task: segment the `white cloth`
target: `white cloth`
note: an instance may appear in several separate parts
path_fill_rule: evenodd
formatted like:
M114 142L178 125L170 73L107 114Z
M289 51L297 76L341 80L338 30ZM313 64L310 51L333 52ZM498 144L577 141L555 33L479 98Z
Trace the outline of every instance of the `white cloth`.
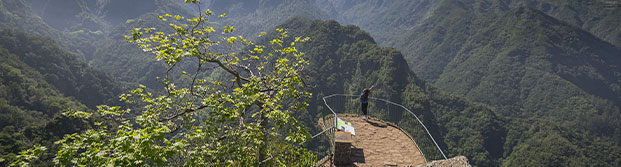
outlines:
M349 122L343 120L339 118L337 118L337 129L341 130L342 131L349 132L353 135L355 135L355 130L353 124Z

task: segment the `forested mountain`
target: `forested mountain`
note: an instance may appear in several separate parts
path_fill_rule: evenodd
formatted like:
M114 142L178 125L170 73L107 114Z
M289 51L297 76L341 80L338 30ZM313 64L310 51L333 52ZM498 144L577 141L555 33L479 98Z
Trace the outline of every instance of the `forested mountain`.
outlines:
M9 1L0 1L0 28L17 29L25 32L50 38L56 41L59 45L81 57L88 54L94 50L94 46L85 39L100 37L101 34L87 31L80 31L72 33L65 33L50 26L31 10L29 6L22 0L11 0Z
M377 39L379 43L402 50L412 70L440 88L495 107L499 113L520 118L541 117L558 121L564 126L575 128L596 136L606 136L615 143L619 144L619 124L615 120L619 118L620 77L621 55L618 46L621 17L619 17L620 5L618 1L548 1L526 0L503 1L467 0L427 1L324 1L318 4L328 4L339 21L359 25ZM404 6L413 10L403 10Z
M215 12L215 14L227 13L230 17L223 18L220 22L224 25L232 25L240 28L235 30L241 35L252 39L256 38L260 32L269 31L275 28L275 26L285 21L293 16L303 16L321 19L328 19L329 17L324 11L320 10L313 0L259 0L255 1L235 0L229 1L211 1L207 7Z
M355 24L368 31L377 39L380 44L396 47L404 52L412 69L425 79L434 81L442 71L443 65L427 61L419 62L428 55L440 61L446 61L445 56L453 55L460 49L461 41L486 26L477 21L479 17L483 17L488 14L495 15L522 6L528 7L539 10L561 21L583 29L608 42L618 46L621 39L620 25L621 4L617 1L604 0L586 1L557 1L523 0L500 1L490 0L449 0L431 1L425 0L403 1L378 1L374 0L360 1L321 0L317 2L321 8L331 12L333 18L345 24Z
M47 83L49 83L66 96L74 97L75 99L88 106L93 108L97 105L107 103L112 103L121 91L120 86L111 79L110 76L83 63L80 59L56 45L55 42L48 38L33 36L18 31L8 30L4 30L0 32L2 39L0 42L0 46L8 49L9 53L18 56L19 61L24 63L41 74Z
M433 0L398 0L392 1L370 0L366 1L346 0L316 0L317 5L327 12L334 19L344 24L354 24L369 32L381 45L392 46L400 46L395 44L396 41L413 29L419 24L434 13L439 6L441 1ZM402 48L397 48L402 50Z
M306 126L312 129L317 115L323 108L322 96L335 93L357 94L363 88L375 83L377 90L372 95L404 104L422 116L449 156L466 155L475 166L620 166L621 152L621 93L621 2L613 0L402 0L389 1L377 0L270 0L246 1L202 0L200 10L211 9L215 16L208 23L218 30L227 25L236 26L233 33L267 45L269 37L255 38L261 32L269 32L278 27L288 28L291 36L308 36L313 40L303 45L296 45L310 62L304 73L310 76L309 84L314 86L308 112L297 116L306 121ZM122 88L112 78L134 85L139 83L151 88L161 88L164 84L154 78L163 76L167 66L123 38L134 28L156 27L156 31L172 32L170 26L157 18L165 14L196 15L197 7L177 0L62 0L2 0L0 4L0 28L5 29L0 31L0 110L2 154L0 167L14 157L10 155L37 143L49 145L61 135L88 127L82 122L57 115L67 107L85 111L99 104L115 105ZM179 64L180 73L194 64ZM311 19L333 19L337 21L320 21ZM200 73L217 78L219 74ZM217 18L223 11L227 17ZM212 33L214 39L223 35Z
M127 72L138 72L151 73L152 67L160 64L145 56L141 51L133 47L126 47L119 50L122 45L127 43L123 37L134 27L145 27L157 22L157 15L162 15L166 13L188 14L176 2L166 0L150 1L152 0L138 1L112 0L98 1L71 0L67 1L28 0L0 1L0 7L2 11L0 27L11 28L17 28L26 32L49 37L68 50L76 54L90 65L103 70L121 81L136 82L146 75ZM146 18L146 20L134 20L138 18ZM155 77L155 73L147 76ZM167 28L162 25L162 29Z
M564 126L583 129L599 136L610 136L617 143L621 142L620 125L615 120L620 119L619 103L621 95L621 50L606 42L602 41L590 34L570 25L565 24L534 9L523 7L507 12L481 24L489 25L467 39L454 57L450 59L436 83L438 87L497 107L498 111L504 114L519 117L545 117L550 120L556 120Z
M123 36L128 34L133 28L148 27L155 27L161 30L170 30L169 26L158 20L157 16L168 13L189 16L196 14L197 7L193 5L186 5L181 1L168 0L144 1L109 0L99 1L72 0L64 1L33 0L18 0L9 2L2 2L7 9L3 17L7 23L5 27L19 27L28 32L44 32L40 35L49 36L61 43L63 47L76 53L91 65L113 75L117 79L121 81L141 83L150 87L162 86L153 82L154 77L163 75L158 69L163 68L162 64L154 61L147 54L127 43ZM235 33L251 39L255 38L262 32L271 30L278 24L295 15L308 16L316 18L328 18L328 15L317 9L313 0L287 1L267 1L206 1L201 3L202 9L211 9L216 16L224 12L230 16L217 19L215 16L213 22L218 22L217 29L227 25L238 27ZM16 17L8 11L14 11L21 16Z
M440 139L441 145L450 156L465 155L477 166L505 166L536 165L548 166L552 165L616 166L621 162L615 158L621 155L620 149L605 142L598 141L579 132L574 129L559 125L552 120L540 119L524 119L499 116L489 106L473 103L446 93L428 84L409 71L400 52L392 48L378 46L370 35L355 26L342 26L334 21L319 21L296 17L278 27L288 28L292 36L309 36L312 40L300 47L310 62L308 73L312 84L317 85L312 91L314 96L308 109L312 114L321 110L321 97L337 92L356 94L365 87L375 84L378 89L374 91L374 96L405 104L423 117L425 122Z
M621 29L618 28L621 26L621 2L613 0L576 1L551 0L513 0L497 6L510 6L505 8L506 11L517 6L525 6L537 9L559 20L581 28L593 34L599 38L621 48ZM494 2L492 0L486 3L489 4Z
M90 61L92 65L105 71L113 74L118 79L124 81L137 82L152 87L161 86L161 84L152 82L154 78L163 74L159 69L163 68L162 64L155 61L141 50L126 42L123 36L129 32L132 28L145 27L155 27L159 30L166 31L171 28L156 17L167 13L188 16L194 15L198 9L196 5L186 5L181 1L156 1L142 4L148 4L152 3L156 4L156 8L151 11L147 11L135 17L132 17L110 29L110 35L97 43L100 45L94 53ZM291 1L277 1L268 0L264 1L207 1L201 2L201 9L210 9L216 17L224 12L228 16L220 18L213 17L211 21L217 23L216 29L221 29L225 26L232 26L236 27L234 34L242 36L249 39L253 39L257 38L260 32L270 31L274 29L276 25L284 21L290 17L298 15L316 18L328 18L328 15L319 10L311 0Z
M154 27L161 31L169 31L170 27L166 24L158 19L158 16L168 13L190 15L175 4L171 3L161 6L156 10L144 13L137 17L127 20L122 23L117 25L109 30L108 36L97 42L99 46L97 48L90 59L90 63L95 67L112 74L117 79L123 81L143 84L152 87L157 87L162 85L154 82L156 77L164 75L161 69L165 68L161 62L155 61L151 55L134 46L125 39L123 35L128 35L129 31L135 28L139 28Z
M310 82L315 88L311 89L313 97L308 108L311 118L316 119L313 115L325 111L321 97L335 93L357 94L364 88L374 84L376 88L372 96L406 104L418 114L423 114L424 122L437 129L432 130L437 137L454 136L447 140L440 140L443 149L449 149L448 156L464 154L471 158L478 153L479 157L472 159L477 164L493 164L494 161L489 150L484 149L491 143L485 141L493 139L480 135L485 130L502 128L497 122L502 122L490 109L482 105L470 103L443 93L427 84L413 73L409 71L400 52L392 48L378 46L370 35L355 26L342 26L334 21L322 21L299 17L295 17L278 27L288 28L292 36L307 36L311 38L310 42L303 44L300 48L305 54L310 63L307 73L310 77ZM475 119L478 125L471 125L472 129L467 130L463 129L459 130L451 128L446 128L447 132L440 130L441 124L458 123L449 121L443 122L437 122L440 115L453 118L458 117L464 119ZM464 112L468 114L473 114L479 116L467 118L447 113ZM484 140L472 141L474 138L487 138ZM464 147L463 151L450 150ZM478 150L465 148L465 144ZM398 117L404 113L392 113ZM464 141L471 141L467 143L461 143Z
M116 99L121 90L120 85L112 80L107 74L89 67L74 55L64 50L49 38L31 35L17 30L0 30L0 57L1 61L0 86L0 127L2 131L0 138L2 158L11 161L17 153L35 144L50 145L65 134L74 132L81 129L85 129L86 125L79 120L72 120L59 114L67 109L82 110L90 110L101 104L117 104ZM7 162L0 162L6 165Z
M50 36L62 43L66 41L73 41L69 44L62 45L66 48L79 54L91 65L111 74L117 79L122 81L142 83L150 87L161 86L152 82L155 77L163 74L156 69L162 68L161 63L156 62L140 50L127 43L123 35L127 35L132 28L147 27L156 27L161 30L169 30L168 25L160 22L157 16L167 14L178 14L186 16L194 15L198 9L193 5L185 5L183 1L163 0L150 1L152 0L136 1L114 0L95 1L73 0L56 2L47 0L18 0L6 5L23 14L26 18L31 17L31 21L8 17L16 24L10 26L28 27L32 22L36 22L36 27L31 31L51 31L43 35ZM256 38L260 32L271 30L276 25L295 15L311 16L318 18L328 18L328 15L317 9L313 1L309 0L288 2L280 1L206 1L201 3L202 9L211 9L216 16L224 12L231 16L220 19L214 18L213 22L217 22L222 26L215 26L221 28L226 25L232 25L240 28L235 32L251 39Z
M67 32L84 31L88 32L107 31L114 26L140 16L146 13L152 12L171 2L167 0L135 0L131 1L115 0L100 0L96 1L82 0L69 0L63 1L41 0L23 0L45 23L58 30Z

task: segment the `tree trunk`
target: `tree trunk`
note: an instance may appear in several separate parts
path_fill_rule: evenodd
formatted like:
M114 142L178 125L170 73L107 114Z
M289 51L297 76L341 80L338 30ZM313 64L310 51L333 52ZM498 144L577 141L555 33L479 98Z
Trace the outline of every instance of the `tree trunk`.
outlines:
M268 132L268 120L266 116L267 113L265 111L261 111L260 118L260 128L263 134L263 140L262 138L263 144L259 149L259 162L261 162L268 158L267 156L268 152ZM264 167L270 166L269 160L268 162L267 162L260 164L261 167L266 166Z

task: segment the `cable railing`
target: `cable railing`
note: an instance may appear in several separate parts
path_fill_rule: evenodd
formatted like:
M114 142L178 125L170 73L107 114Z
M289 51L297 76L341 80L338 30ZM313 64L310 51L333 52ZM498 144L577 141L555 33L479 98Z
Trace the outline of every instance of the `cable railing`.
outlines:
M369 101L368 112L369 116L397 125L400 130L406 133L418 148L427 163L433 160L448 159L429 131L416 114L400 104L379 98L369 97ZM321 131L312 136L311 140L305 142L317 157L324 157L315 165L320 167L322 163L327 163L334 154L335 148L335 135L337 120L336 118L338 114L350 114L361 115L359 95L341 94L331 94L333 95L324 96L323 101L328 110L319 110L316 116L317 120L317 124L321 129ZM264 163L278 156L283 156L283 153L287 151L293 147L290 147L260 162L260 164ZM300 143L294 147L298 147L305 143Z
M395 124L410 137L417 146L419 150L427 162L432 160L447 159L447 158L429 131L416 114L402 105L380 98L369 97L368 113L370 117L378 118L378 119ZM329 127L336 127L336 120L337 114L352 114L361 115L359 95L339 94L334 94L323 97L324 104L330 112L320 111L320 115L321 119L318 123L325 129ZM324 133L330 138L331 152L331 156L334 151L334 129L328 133Z

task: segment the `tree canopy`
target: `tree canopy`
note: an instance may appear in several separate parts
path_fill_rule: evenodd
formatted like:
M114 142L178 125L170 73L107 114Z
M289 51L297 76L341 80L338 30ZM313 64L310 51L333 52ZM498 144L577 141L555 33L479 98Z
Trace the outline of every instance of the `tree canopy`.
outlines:
M210 19L213 14L210 10L206 10L189 19L179 15L167 14L158 18L162 21L168 23L172 31L163 31L153 28L136 28L125 38L147 52L153 53L156 59L164 62L167 67L165 75L161 77L161 82L164 86L162 92L151 92L142 86L120 96L121 100L140 106L136 111L115 106L100 105L95 113L72 110L64 114L80 119L107 118L93 120L95 127L85 131L68 135L56 142L59 150L53 160L56 165L131 166L271 166L307 166L315 162L315 158L311 152L299 146L311 137L301 122L292 117L292 113L305 111L306 99L312 95L303 89L305 85L301 71L307 63L295 46L310 39L298 37L288 41L287 29L277 29L278 37L270 41L270 45L256 45L241 36L229 35L235 28L231 26L224 26L219 39L214 38L216 31ZM193 62L196 66L193 72L179 72L178 75L188 76L186 81L170 80L178 64ZM21 159L12 165L23 165L34 159L46 147L36 147L27 151L22 152ZM223 76L221 80L214 80L204 77L201 72L219 70Z

